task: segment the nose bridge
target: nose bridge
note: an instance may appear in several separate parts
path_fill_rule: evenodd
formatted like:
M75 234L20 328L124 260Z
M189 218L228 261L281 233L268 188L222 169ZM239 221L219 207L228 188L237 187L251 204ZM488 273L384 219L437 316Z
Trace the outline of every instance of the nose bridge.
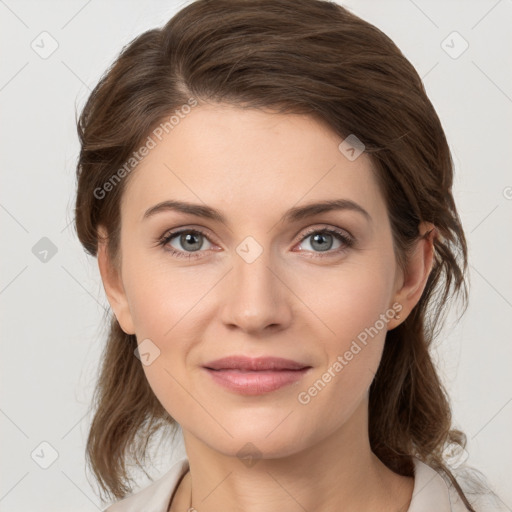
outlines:
M290 309L285 285L276 277L275 265L272 260L272 253L268 248L264 248L251 237L247 237L236 249L233 260L233 268L228 277L228 285L225 290L223 314L223 320L225 324L234 325L245 331L255 331L262 330L269 326L283 326L290 321Z

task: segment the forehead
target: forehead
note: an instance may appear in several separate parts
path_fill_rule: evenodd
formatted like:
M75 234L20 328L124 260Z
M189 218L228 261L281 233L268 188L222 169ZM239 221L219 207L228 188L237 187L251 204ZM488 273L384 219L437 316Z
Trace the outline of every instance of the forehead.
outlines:
M248 219L264 217L299 204L319 200L345 198L358 202L373 215L383 214L384 205L368 155L364 153L354 160L349 160L339 148L342 139L324 124L308 116L292 114L279 114L224 105L202 105L194 108L161 138L132 172L123 195L122 214L136 222L141 220L147 208L159 202L171 199L179 199L205 204L228 212L232 210L240 219L246 215Z

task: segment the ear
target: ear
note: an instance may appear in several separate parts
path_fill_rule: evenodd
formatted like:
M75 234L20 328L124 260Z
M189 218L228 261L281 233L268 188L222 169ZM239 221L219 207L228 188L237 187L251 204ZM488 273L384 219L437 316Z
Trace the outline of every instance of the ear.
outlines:
M122 282L121 273L121 269L116 267L110 259L107 250L107 230L102 226L98 226L98 233L99 237L97 258L104 289L111 307L123 331L127 334L135 334L134 325L125 291Z
M394 298L395 302L401 304L402 308L399 312L400 319L391 319L389 323L389 329L396 327L409 315L411 311L419 301L425 287L433 265L434 257L434 240L437 235L436 227L431 223L427 222L422 222L419 227L420 237L410 255L405 270L399 272L396 281L396 289Z

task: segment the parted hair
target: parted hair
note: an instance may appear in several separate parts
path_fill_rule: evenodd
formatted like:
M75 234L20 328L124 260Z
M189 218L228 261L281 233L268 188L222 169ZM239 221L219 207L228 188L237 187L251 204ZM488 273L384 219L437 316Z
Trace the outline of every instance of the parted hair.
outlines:
M387 332L382 359L369 393L369 434L371 449L393 472L413 477L413 456L432 466L454 485L469 511L475 512L442 455L447 446L466 446L466 434L452 427L451 405L431 356L432 342L438 337L448 307L457 298L466 310L468 293L466 240L452 194L454 166L442 125L414 67L386 34L336 3L321 0L196 0L179 11L162 27L146 31L125 46L97 83L78 116L77 127L81 147L78 160L75 223L78 238L88 254L97 256L100 225L106 227L108 255L115 266L119 263L120 203L130 172L101 196L99 192L118 169L122 168L156 126L193 98L199 104L221 103L279 113L306 114L322 122L343 139L353 133L363 143L387 205L397 261L402 267L419 238L419 223L426 220L436 226L434 263L423 294L409 316L396 328ZM140 360L134 356L137 338L124 332L112 312L108 312L109 327L91 407L93 416L86 447L87 461L103 494L120 499L132 491L129 467L143 469L150 440L156 435L177 434L178 425L157 400L146 379Z

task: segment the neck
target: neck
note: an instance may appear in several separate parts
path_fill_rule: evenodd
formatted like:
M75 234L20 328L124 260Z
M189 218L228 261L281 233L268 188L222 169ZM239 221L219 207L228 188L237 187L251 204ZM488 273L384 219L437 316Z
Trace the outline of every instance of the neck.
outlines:
M242 460L234 454L227 455L213 449L184 429L184 438L190 469L181 482L171 506L171 512L186 512L191 506L199 512L212 512L220 510L227 512L281 512L285 510L332 512L343 510L357 510L361 512L407 512L411 500L414 481L412 477L401 477L390 470L371 452L367 431L359 426L358 415L364 418L364 410L355 413L343 427L318 443L304 450L276 458L255 458L252 465L246 460Z

